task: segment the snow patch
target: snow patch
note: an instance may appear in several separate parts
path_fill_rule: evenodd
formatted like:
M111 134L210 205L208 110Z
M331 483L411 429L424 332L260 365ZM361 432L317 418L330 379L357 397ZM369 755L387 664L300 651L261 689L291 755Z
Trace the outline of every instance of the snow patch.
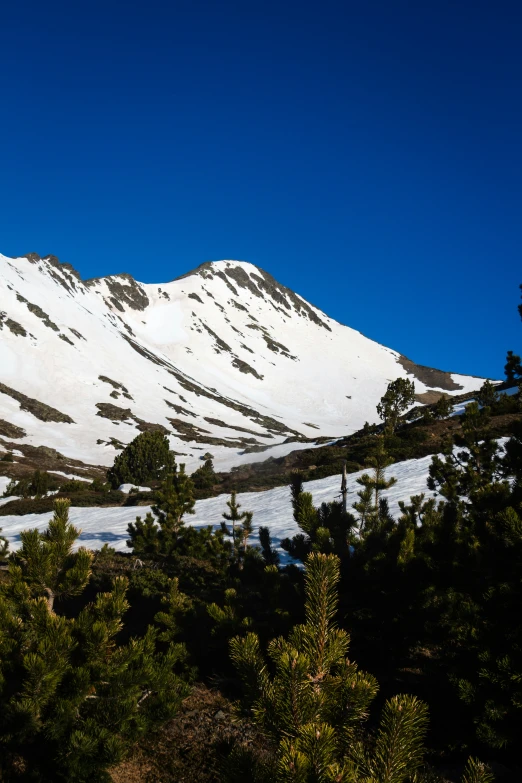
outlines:
M87 478L83 476L79 476L75 474L66 473L61 471L54 470L49 471L53 474L59 475L69 479L81 481L89 483L93 483L91 478Z
M11 481L10 477L4 476L0 476L0 495L3 495L4 492L7 487Z
M70 508L70 522L82 529L78 544L93 549L99 549L106 543L119 551L129 551L126 545L128 524L135 521L137 516L144 517L151 510L150 506L138 507L96 508ZM290 491L288 485L263 492L238 493L237 498L243 509L254 512L254 533L250 540L253 545L258 544L258 526L267 526L284 563L290 561L287 554L280 547L281 540L300 532L293 518ZM397 483L383 494L388 498L392 514L397 516L399 512L398 500L408 500L410 496L424 492L426 497L434 495L425 487L432 456L416 460L410 460L392 465L386 471L387 477L396 476ZM196 501L194 514L184 518L186 525L200 527L211 525L216 529L220 526L229 496L224 494L217 497ZM20 543L20 532L28 528L45 529L53 513L23 515L21 516L10 515L0 518L3 534L9 541L12 548L16 549ZM304 490L311 492L316 506L340 497L341 476L332 476L327 478L304 483ZM356 479L366 471L362 470L347 477L349 509L357 499L357 493L361 488Z
M118 486L118 490L126 494L128 494L134 489L140 492L150 492L152 488L146 487L140 487L142 486L137 487L130 483L125 483Z

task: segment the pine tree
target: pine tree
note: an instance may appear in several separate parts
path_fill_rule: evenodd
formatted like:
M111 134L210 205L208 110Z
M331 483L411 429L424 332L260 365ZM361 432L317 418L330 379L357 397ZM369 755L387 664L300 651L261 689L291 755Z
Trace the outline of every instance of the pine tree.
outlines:
M404 501L399 501L399 506L401 513L397 523L397 535L400 539L399 550L397 556L398 565L403 566L413 560L416 553L415 549L418 536L416 535L420 528L425 536L429 536L434 524L439 523L440 519L436 507L436 500L430 497L426 502L424 492L419 495L410 497L409 504Z
M151 557L162 560L166 558L187 557L209 561L217 568L226 568L230 554L230 544L225 540L222 530L213 531L212 526L200 528L185 525L183 516L194 513L194 489L192 480L185 472L185 467L182 463L178 468L174 463L174 472L166 477L157 495L157 502L144 519L137 517L135 522L128 525L129 540L126 545L133 549L134 553L141 558Z
M467 762L462 779L462 783L494 783L494 776L491 771L486 765L475 758L470 757Z
M32 597L45 596L49 611L53 612L55 599L74 596L80 594L89 580L93 553L82 547L73 553L72 548L81 531L68 522L69 499L56 499L54 503L54 514L45 532L41 533L36 529L23 531L20 536L22 546L13 556L13 564L10 573L14 583L24 583L29 586Z
M72 553L77 532L67 520L68 501L56 501L54 518L45 532L25 531L22 535L22 547L9 564L8 578L0 584L0 778L10 779L16 768L17 776L43 783L67 782L90 783L110 780L106 770L121 759L128 747L153 726L173 715L187 691L187 687L175 672L186 656L182 645L168 644L162 654L156 648L157 631L150 628L142 639L133 639L126 645L117 645L116 638L122 628L124 615L128 608L125 578L116 578L111 592L98 594L94 603L86 605L73 620L56 614L54 598L80 594L87 582L92 554L82 549Z
M245 512L245 516L239 531L239 541L238 552L240 567L242 567L248 546L248 540L253 532L253 512Z
M227 639L234 635L247 630L252 626L252 619L247 616L242 617L240 602L237 590L234 588L229 588L224 591L224 605L220 606L214 602L206 606L209 615L215 623L212 633L215 634L220 633Z
M192 602L185 594L180 591L178 578L168 579L168 586L162 598L162 608L155 616L155 622L160 625L162 629L158 636L159 641L166 642L175 642L180 632L178 618L191 608Z
M249 550L248 541L253 532L253 512L246 511L240 512L241 505L236 501L237 493L232 491L230 499L227 503L229 511L222 514L225 521L221 523L221 527L223 534L228 536L231 540L233 558L236 562L239 568L243 569L245 558ZM226 524L227 521L232 523L232 528L230 531Z
M168 530L175 534L179 531L185 514L195 514L194 507L195 503L193 482L185 471L185 466L182 462L178 468L174 464L174 469L165 479L157 495L157 503L153 510L159 519L160 525L164 531Z
M513 382L518 378L522 377L522 366L521 357L513 353L513 351L507 351L506 362L504 369L507 382Z
M377 406L377 413L384 423L385 432L392 435L396 428L399 417L415 401L415 387L414 382L406 378L397 378L396 380L389 383L386 391Z
M303 532L292 537L284 539L281 543L282 548L289 552L291 556L304 562L311 551L327 553L334 553L343 558L349 556L349 547L352 540L356 522L355 518L352 514L343 512L343 502L335 501L324 503L318 508L314 508L312 493L304 492L302 478L298 471L294 471L290 484L294 519Z
M387 521L387 505L381 508L380 504L382 492L392 487L396 482L396 477L385 478L385 469L395 461L386 453L382 436L380 437L377 446L372 455L368 457L367 462L368 466L373 467L373 475L365 474L356 480L363 488L358 494L360 500L352 505L359 515L359 535L375 531L383 523Z
M185 464L178 466L174 463L172 472L165 478L157 495L157 501L144 520L137 516L135 523L130 523L128 527L129 537L128 546L132 548L137 555L171 554L175 551L184 530L183 515L188 514L194 514L194 489L192 480L185 472Z
M412 780L423 780L424 739L428 723L426 706L413 695L397 695L385 703L377 730L372 732L366 729L370 706L378 691L378 684L373 676L359 670L356 663L346 658L350 637L335 624L339 575L339 560L336 556L312 553L307 560L305 578L305 624L294 627L287 638L278 637L268 644L269 664L264 658L258 636L250 631L230 641L231 657L244 685L244 707L250 717L270 741L271 753L260 756L247 744L237 746L228 758L224 779L229 783L250 780L260 783L362 783L406 783ZM492 783L491 771L476 759L469 758L461 783Z
M293 471L291 478L291 499L293 510L293 516L300 529L311 538L316 530L319 526L319 521L317 511L314 506L312 494L303 490L303 480L301 474L297 471Z
M441 396L433 406L432 408L432 412L435 419L440 420L448 418L451 414L453 410L453 403L448 395L442 394Z
M356 480L363 488L357 492L359 500L353 503L354 510L358 513L359 519L358 529L360 534L369 529L374 529L377 522L377 516L378 510L373 501L373 489L371 485L371 477L366 473Z
M272 545L269 528L267 527L260 526L258 532L261 548L263 560L267 566L278 566L280 558L277 552Z
M163 479L174 467L174 455L170 450L168 437L159 431L141 433L116 457L113 467L108 470L107 479L113 489L117 489L121 484L130 483L138 486L150 481Z
M207 489L211 489L217 480L213 462L211 458L207 458L201 467L200 467L190 476L196 489L206 490Z
M498 400L498 395L493 384L488 380L486 380L478 392L475 393L475 399L481 407L491 409Z
M434 500L424 501L422 496L410 499L410 505L403 504L397 532L401 536L398 563L412 579L405 592L419 597L417 612L411 612L412 623L422 624L429 617L424 633L435 634L435 645L444 652L440 663L444 678L448 675L460 698L468 708L468 715L479 740L495 748L516 747L522 726L522 629L518 608L522 599L520 576L522 565L522 428L516 427L503 456L487 429L488 415L475 403L468 406L462 419L463 433L457 437L457 449L448 444L445 458L433 457L428 485L439 492L443 499L436 507Z
M251 514L246 526L252 528L252 514L249 512L239 512L241 506L236 499L237 492L232 490L230 499L227 503L229 511L222 514L223 519L233 524L231 532L224 521L222 524L222 529L225 534L231 537L233 555L239 562L240 558L240 549L244 534L242 528L249 514Z
M438 491L449 503L466 505L475 492L485 485L490 484L499 473L500 465L498 458L498 444L492 439L488 430L489 418L489 408L479 409L478 401L467 405L464 413L461 418L462 426L462 435L455 438L457 445L463 447L462 451L455 450L451 441L446 444L444 450L445 458L434 456L429 470L428 487L432 490Z
M464 641L468 649L463 662L452 677L461 698L469 706L479 739L493 747L516 747L522 726L522 628L518 608L522 599L520 576L522 565L522 431L520 426L506 446L506 454L499 460L503 481L497 473L484 472L477 489L473 489L463 515L467 546L463 542L460 552L460 569L464 563L475 581L479 579L476 590L470 585L464 600L454 603L450 631ZM463 604L468 611L462 611Z
M361 734L378 687L374 678L358 669L356 664L346 658L349 641L347 633L336 626L337 586L339 579L339 560L336 556L314 553L307 559L306 578L306 623L293 629L288 639L279 638L269 643L268 652L274 672L272 676L262 656L258 637L252 633L231 640L231 655L244 683L250 713L255 722L274 740L276 752L273 774L276 781L294 781L311 782L343 781L350 783L364 779L382 783L400 783L411 777L422 765L423 741L427 726L427 709L423 703L411 696L397 696L387 702L382 714L379 730L373 741L361 741Z

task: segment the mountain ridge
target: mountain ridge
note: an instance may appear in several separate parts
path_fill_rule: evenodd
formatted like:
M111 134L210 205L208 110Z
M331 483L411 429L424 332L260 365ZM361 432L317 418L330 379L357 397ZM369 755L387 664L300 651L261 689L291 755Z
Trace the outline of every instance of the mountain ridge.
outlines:
M52 254L41 256L35 252L30 252L19 257L37 261L47 261L65 269L75 275L77 279L86 285L92 285L97 282L112 278L122 278L142 286L150 285L155 286L167 285L211 270L214 265L220 263L229 263L237 265L247 264L257 269L267 279L274 282L278 289L294 295L313 308L326 315L325 311L275 279L272 275L261 267L250 262L237 260L206 261L189 271L162 283L143 283L128 272L114 273L83 279L78 271L69 263L60 261L58 257ZM427 365L421 365L401 354L401 361L411 368L410 373L421 380L422 376L416 374L413 368L417 368L417 373L427 371L448 374L460 374L456 371L435 369ZM353 329L343 321L327 316L332 320L341 325ZM354 330L386 348L385 344L368 337L359 330ZM466 375L470 377L485 380L484 376Z
M377 419L375 408L389 381L401 376L415 378L418 394L469 391L481 385L482 379L422 367L333 319L260 268L248 262L225 261L207 262L168 283L141 283L127 273L83 280L74 268L54 257L30 253L15 260L0 255L0 383L0 419L27 432L21 443L49 447L90 464L109 465L118 451L142 430L158 429L168 434L173 449L192 467L196 466L203 453L210 450L221 470L246 462L280 456L297 447L346 435ZM59 412L62 421L46 421L38 417L47 406Z

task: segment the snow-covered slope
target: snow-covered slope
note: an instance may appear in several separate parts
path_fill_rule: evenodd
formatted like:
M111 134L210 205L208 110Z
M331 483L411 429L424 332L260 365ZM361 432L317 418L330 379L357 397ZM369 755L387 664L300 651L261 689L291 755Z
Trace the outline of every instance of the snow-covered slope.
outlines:
M144 517L151 509L146 507L89 508L70 508L70 520L83 531L78 543L91 549L99 549L106 543L120 551L129 551L126 545L128 524L135 521L137 515ZM237 498L243 509L253 511L254 531L250 542L256 546L259 526L268 526L274 543L278 547L284 561L287 556L279 546L281 540L300 532L294 520L289 486L285 486L264 492L238 493ZM397 518L399 511L398 501L424 492L427 498L433 494L425 487L432 456L416 460L410 460L395 464L386 469L386 475L397 477L397 483L383 494L388 498L391 513ZM13 515L0 517L0 525L13 550L20 544L20 531L31 528L44 529L52 516L50 512L45 514ZM219 528L229 495L221 495L214 498L197 501L194 515L186 515L185 524L199 526L209 525ZM312 493L315 506L339 498L341 479L340 475L304 483L304 490ZM357 493L361 488L356 479L366 471L361 471L347 476L348 498L348 509L357 499Z
M151 510L151 506L141 507L86 508L70 508L70 521L82 530L77 546L83 545L91 549L99 549L106 543L118 551L129 551L126 545L128 524L135 521L136 515L143 517ZM281 540L301 532L293 519L290 488L285 486L262 492L237 493L237 499L243 510L254 511L251 545L258 545L258 530L260 526L268 526L274 543L280 554L282 563L292 561L280 546ZM400 515L399 500L409 501L409 497L423 493L427 499L437 495L426 487L432 455L421 458L408 460L393 464L385 470L386 478L396 477L396 484L381 494L388 499L390 512L396 520ZM20 544L20 531L32 528L45 529L52 516L52 512L42 514L14 515L0 516L2 535L9 541L11 549L17 549ZM184 516L185 524L199 527L211 525L216 529L220 526L229 496L224 495L197 501L195 505L195 514ZM341 476L337 475L303 483L304 490L311 493L316 507L322 503L340 499ZM347 506L350 511L362 486L356 481L368 469L347 475ZM497 441L502 451L508 439L503 437ZM459 447L454 447L454 451L461 451Z
M201 456L209 450L219 470L245 462L284 454L311 439L342 437L377 419L375 407L389 381L401 376L414 378L418 394L431 389L459 394L479 387L483 380L421 368L393 351L336 322L252 264L230 261L209 262L183 277L164 284L142 284L125 274L82 282L75 270L54 258L31 255L16 259L0 256L0 420L22 429L16 443L51 447L71 458L98 465L111 465L118 450L146 428L162 427L189 470L195 469Z

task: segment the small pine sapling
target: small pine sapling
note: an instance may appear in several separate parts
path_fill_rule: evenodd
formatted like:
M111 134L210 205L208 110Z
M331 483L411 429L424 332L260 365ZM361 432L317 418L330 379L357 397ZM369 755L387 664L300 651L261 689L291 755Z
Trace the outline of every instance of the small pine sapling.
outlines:
M93 554L83 546L73 553L72 547L81 532L68 521L70 499L56 499L54 503L54 515L45 531L41 533L36 529L23 531L20 536L21 546L14 556L9 572L14 583L23 582L28 585L33 596L45 596L49 612L53 612L56 598L71 597L81 593L89 580Z
M138 516L135 522L128 525L129 539L126 544L132 548L137 555L169 555L175 552L182 535L184 528L183 515L188 514L194 514L194 488L192 480L185 472L185 464L178 466L174 463L173 470L164 480L158 494L157 502L143 520Z
M311 551L317 551L327 553L335 553L341 557L347 557L356 522L355 517L343 510L344 502L336 500L323 504L318 508L314 507L312 494L303 491L303 480L299 472L295 471L292 476L290 485L294 519L303 532L292 537L283 539L281 545L291 556L304 562Z
M364 488L358 492L359 501L354 503L353 508L359 513L359 535L374 531L383 523L387 522L388 511L387 506L382 508L380 504L382 492L392 487L397 482L395 477L386 478L385 471L387 467L393 463L393 459L387 453L381 436L376 449L367 461L368 466L373 468L373 475L365 473L356 482Z
M268 527L260 526L258 532L262 556L264 561L267 566L278 566L280 558L272 543L269 529Z
M237 562L241 569L247 549L248 539L253 531L253 512L244 511L240 512L241 505L237 501L237 492L232 490L230 499L227 503L229 511L222 514L225 521L221 523L223 533L231 538L232 544L232 553L233 557ZM226 522L232 522L232 530L228 529Z

